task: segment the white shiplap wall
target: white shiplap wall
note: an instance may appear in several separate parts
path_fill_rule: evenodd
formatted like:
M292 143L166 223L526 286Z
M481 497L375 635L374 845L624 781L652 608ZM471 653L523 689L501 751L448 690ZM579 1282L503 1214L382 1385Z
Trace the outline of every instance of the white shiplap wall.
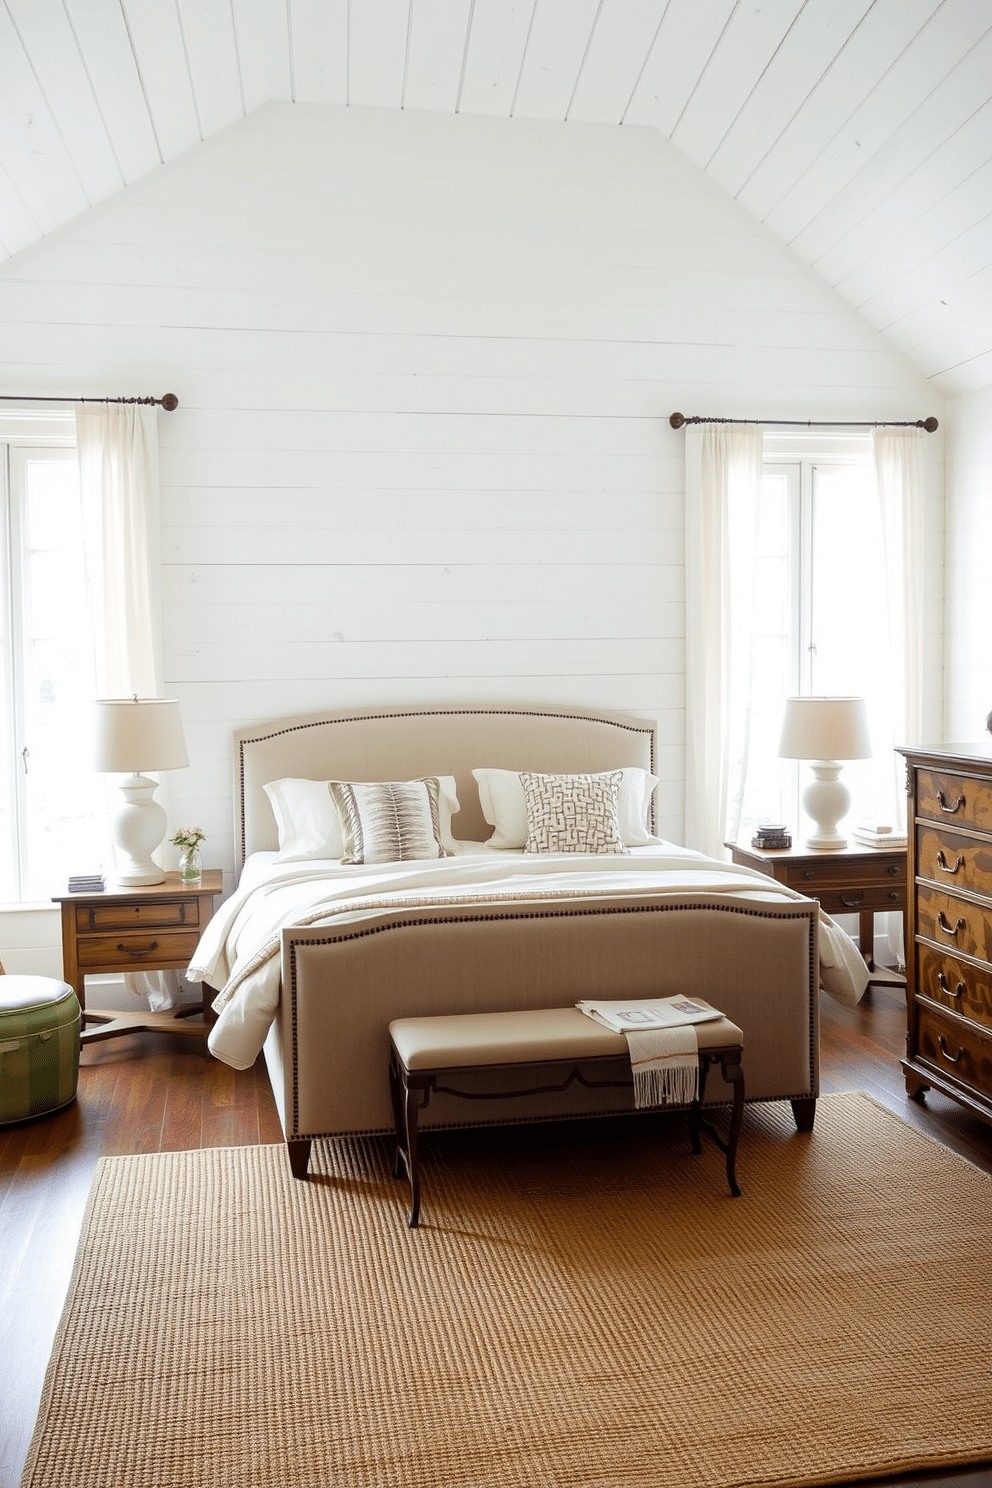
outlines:
M954 398L947 406L947 567L946 634L947 662L945 739L954 742L980 742L989 747L986 719L992 712L992 655L989 644L989 556L992 551L992 388Z
M634 710L660 721L659 829L679 838L683 803L683 437L667 424L670 411L811 418L914 418L942 411L932 391L834 295L652 130L273 104L122 193L0 268L0 392L179 393L180 411L160 417L167 679L183 705L193 765L170 780L171 821L198 820L208 832L208 859L231 869L230 734L235 724L327 705L428 699L570 701Z

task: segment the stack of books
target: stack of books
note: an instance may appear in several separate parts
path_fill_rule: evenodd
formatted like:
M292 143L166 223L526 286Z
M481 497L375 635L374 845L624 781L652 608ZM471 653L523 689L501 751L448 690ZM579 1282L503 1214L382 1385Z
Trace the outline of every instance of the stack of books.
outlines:
M889 824L859 823L851 828L851 837L857 844L881 848L897 849L907 847L908 843L906 834L896 833Z
M100 873L73 875L68 878L68 892L73 893L92 893L103 892L105 887L104 875Z

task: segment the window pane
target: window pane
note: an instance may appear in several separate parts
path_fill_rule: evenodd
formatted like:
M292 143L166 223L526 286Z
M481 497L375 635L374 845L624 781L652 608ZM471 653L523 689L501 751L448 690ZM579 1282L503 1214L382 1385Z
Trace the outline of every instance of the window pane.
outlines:
M44 899L63 888L69 872L99 868L104 860L104 785L92 769L90 733L95 687L83 558L83 542L75 452L24 453L20 463L24 516L22 549L24 630L21 647L23 707L23 742L27 749L27 773L23 777L25 836L23 898Z
M758 821L788 822L794 817L794 772L777 755L783 700L796 687L795 660L797 650L796 609L797 513L799 474L797 466L769 470L763 478L760 499L754 601L754 641L750 699L738 697L736 707L750 711L745 755L741 765L745 778L739 824L731 823L732 834L749 840Z
M891 778L891 707L887 684L887 625L882 584L882 535L871 475L869 468L822 464L813 468L813 501L811 581L812 650L811 693L832 696L860 696L866 699L874 753L871 761L845 763L841 777L852 794L851 819L876 816L892 821Z

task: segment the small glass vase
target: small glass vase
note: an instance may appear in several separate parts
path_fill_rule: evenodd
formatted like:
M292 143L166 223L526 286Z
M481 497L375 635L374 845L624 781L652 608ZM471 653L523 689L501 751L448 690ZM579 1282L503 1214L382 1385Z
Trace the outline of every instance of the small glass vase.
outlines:
M189 885L197 885L201 882L202 874L202 861L199 847L194 846L182 850L179 862L179 875L181 883Z

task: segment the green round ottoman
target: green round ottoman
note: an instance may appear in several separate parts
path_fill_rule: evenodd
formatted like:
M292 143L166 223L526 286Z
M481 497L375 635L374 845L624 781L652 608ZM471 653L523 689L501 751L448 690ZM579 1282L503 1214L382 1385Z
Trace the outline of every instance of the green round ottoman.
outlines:
M45 976L0 974L0 1125L39 1116L67 1105L75 1098L79 1064L80 1008L75 993L67 983Z

